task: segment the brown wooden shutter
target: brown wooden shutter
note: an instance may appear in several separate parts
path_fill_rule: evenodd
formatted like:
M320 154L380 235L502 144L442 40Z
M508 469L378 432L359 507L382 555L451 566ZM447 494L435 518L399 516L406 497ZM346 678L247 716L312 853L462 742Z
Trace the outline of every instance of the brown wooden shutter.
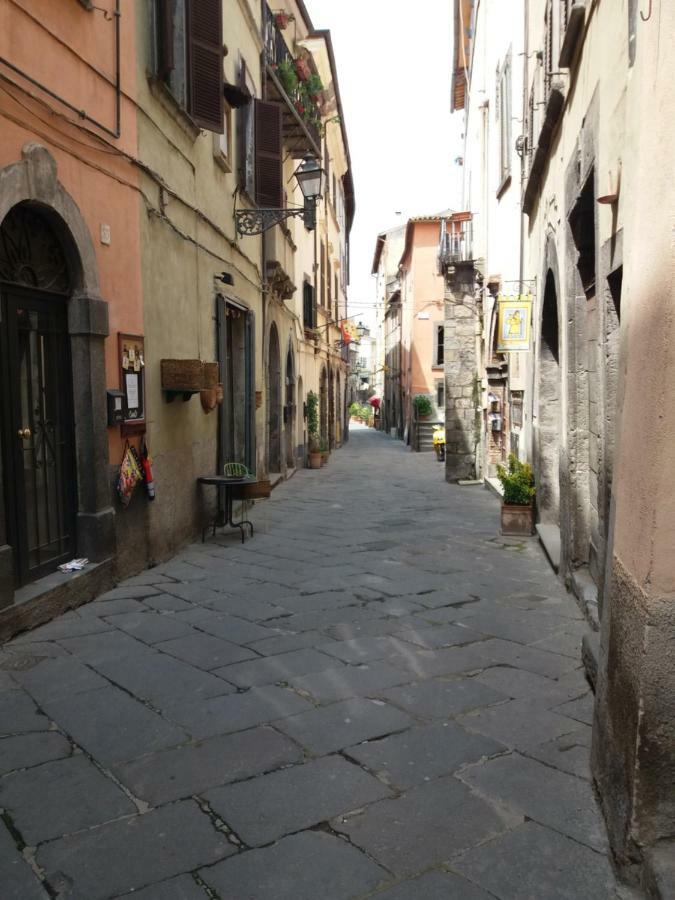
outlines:
M157 0L156 9L157 68L157 73L162 79L166 79L175 67L174 48L174 26L175 0Z
M259 207L280 209L283 205L282 144L282 109L280 104L256 100L254 105L255 115L255 183L256 202Z
M222 0L188 0L188 42L190 114L197 125L211 131L224 133L223 82Z

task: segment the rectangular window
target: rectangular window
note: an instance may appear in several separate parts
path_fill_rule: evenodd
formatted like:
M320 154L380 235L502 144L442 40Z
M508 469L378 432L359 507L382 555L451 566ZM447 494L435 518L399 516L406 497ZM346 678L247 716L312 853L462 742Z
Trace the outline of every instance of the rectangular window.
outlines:
M325 259L326 255L325 246L322 241L320 248L320 303L322 307L325 307L326 298L325 269Z
M445 380L438 380L435 382L436 404L438 411L445 409Z
M435 366L444 366L444 326L438 324L435 328L435 340L434 363Z
M255 198L255 114L254 103L249 103L237 109L237 152L238 182L240 189L246 193L252 203ZM248 90L251 96L255 96L255 86L244 60L241 60L238 79L240 87Z
M327 306L329 310L332 308L332 268L331 263L329 257L327 260L326 276L327 290ZM328 257L328 250L327 255Z
M501 191L506 181L511 174L512 117L511 108L512 95L511 74L511 55L510 50L497 74L497 93L496 112L499 129L499 190Z
M303 286L303 324L305 329L309 330L316 327L316 308L314 290L313 286L309 281L304 281Z
M222 134L213 133L213 146L214 156L219 166L227 172L231 172L233 167L232 125L232 111L229 105L225 102L224 107L224 125Z
M190 116L199 127L218 133L223 132L223 67L222 0L155 0L154 8L156 74L167 86L176 101Z
M545 13L545 32L544 55L544 99L547 104L552 84L553 62L553 4L552 0L548 0Z

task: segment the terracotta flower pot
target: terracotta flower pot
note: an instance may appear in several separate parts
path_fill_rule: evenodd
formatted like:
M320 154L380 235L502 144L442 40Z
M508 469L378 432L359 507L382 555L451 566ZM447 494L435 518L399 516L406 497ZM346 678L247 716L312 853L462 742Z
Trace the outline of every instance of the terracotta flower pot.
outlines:
M321 468L322 462L322 454L319 452L309 452L309 467L312 469L317 469Z
M526 536L532 535L534 531L534 505L525 506L519 505L503 504L501 508L501 531L503 535Z
M285 13L277 13L275 16L275 21L276 25L280 30L284 30L288 26L290 19L289 14Z

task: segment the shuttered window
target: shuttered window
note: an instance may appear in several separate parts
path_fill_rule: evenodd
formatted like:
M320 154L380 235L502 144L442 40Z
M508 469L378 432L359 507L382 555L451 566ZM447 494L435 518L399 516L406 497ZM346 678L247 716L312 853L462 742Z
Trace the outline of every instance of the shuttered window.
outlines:
M189 112L194 120L199 126L218 133L223 133L223 49L222 26L222 0L191 0L188 4L188 43L189 77L191 104Z
M237 109L237 126L238 130L237 139L238 180L239 186L248 196L252 202L255 196L255 103L249 103ZM255 92L255 87L251 79L246 64L242 59L239 75L239 85L242 89L246 89L253 96Z
M187 112L198 126L212 132L224 133L222 0L154 0L155 42L155 72L166 85L179 105Z
M255 160L256 202L259 207L279 209L283 207L282 146L282 108L280 104L256 100L254 105L255 115Z

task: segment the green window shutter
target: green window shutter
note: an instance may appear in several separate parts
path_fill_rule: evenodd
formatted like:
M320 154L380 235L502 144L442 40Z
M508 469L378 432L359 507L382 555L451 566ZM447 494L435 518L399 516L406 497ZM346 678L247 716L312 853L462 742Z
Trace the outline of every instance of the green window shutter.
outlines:
M256 100L254 105L255 115L255 174L256 204L262 208L283 208L282 146L282 109L280 104Z
M205 129L219 133L224 133L223 80L222 0L190 0L188 7L188 48L190 99L190 113L196 124Z

